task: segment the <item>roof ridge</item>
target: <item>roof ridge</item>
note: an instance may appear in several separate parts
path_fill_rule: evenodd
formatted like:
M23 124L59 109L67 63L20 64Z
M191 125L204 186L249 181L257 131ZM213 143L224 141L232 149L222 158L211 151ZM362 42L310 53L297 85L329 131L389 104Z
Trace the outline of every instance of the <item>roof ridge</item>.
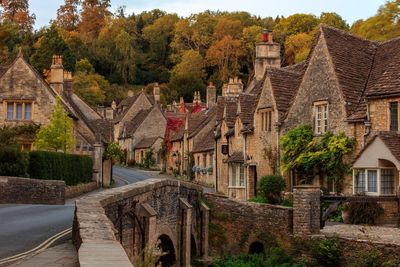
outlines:
M322 23L320 23L319 28L320 29L323 31L325 29L327 29L335 31L344 35L352 37L358 39L362 41L365 41L372 44L378 45L380 42L375 41L364 38L351 33L342 29L339 29L329 25Z

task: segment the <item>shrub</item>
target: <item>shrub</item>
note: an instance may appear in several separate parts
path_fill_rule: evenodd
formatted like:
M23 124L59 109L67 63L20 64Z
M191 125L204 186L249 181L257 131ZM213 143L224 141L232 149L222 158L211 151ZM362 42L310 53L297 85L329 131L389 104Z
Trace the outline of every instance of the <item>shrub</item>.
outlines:
M347 204L346 210L347 209L349 213L349 219L350 223L355 224L367 224L374 225L379 217L384 214L384 210L380 204L376 202L366 201L352 201Z
M153 166L155 165L155 161L153 157L153 151L151 150L147 152L146 151L145 156L143 160L143 164L144 168L149 169Z
M29 174L31 178L46 180L61 180L65 181L67 185L75 185L79 183L86 183L91 181L93 169L93 162L91 158L87 156L75 155L54 152L34 151L30 152L29 161Z
M311 247L311 252L313 257L317 260L320 265L328 267L332 267L339 266L340 262L341 249L340 248L340 242L338 238L334 237L335 238L327 238L319 240L314 241L314 242Z
M248 200L249 202L260 203L268 203L267 199L264 198L266 197L260 196L255 196L253 197Z
M280 202L281 198L281 193L284 189L287 186L283 177L278 175L269 175L267 176L263 176L259 182L257 184L257 189L260 195L261 196L268 200L268 203L272 204L276 204Z
M27 171L28 167L28 154L24 153L19 150L17 146L9 146L5 147L0 147L0 175L3 176L26 177L28 177Z

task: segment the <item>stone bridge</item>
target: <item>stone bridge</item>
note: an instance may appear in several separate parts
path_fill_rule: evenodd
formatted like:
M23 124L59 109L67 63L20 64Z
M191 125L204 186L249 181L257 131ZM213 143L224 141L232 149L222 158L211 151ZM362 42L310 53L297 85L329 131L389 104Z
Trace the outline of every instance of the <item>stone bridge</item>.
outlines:
M191 260L195 258L206 260L208 255L208 235L209 209L201 200L202 187L174 180L164 179L151 179L146 181L101 192L93 196L76 201L76 206L73 231L73 241L78 250L80 266L134 266L134 262L143 256L143 251L151 252L156 247L163 252L159 260L162 266L190 266Z

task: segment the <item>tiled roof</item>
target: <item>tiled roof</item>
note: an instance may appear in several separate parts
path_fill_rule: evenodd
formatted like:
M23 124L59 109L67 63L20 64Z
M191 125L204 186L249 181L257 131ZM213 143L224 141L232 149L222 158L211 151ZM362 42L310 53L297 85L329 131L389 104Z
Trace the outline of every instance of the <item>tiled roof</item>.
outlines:
M148 138L143 138L136 146L135 144L135 149L138 149L151 148L154 143L159 139L162 137L150 137Z
M355 110L361 99L367 83L376 50L376 43L350 35L349 33L327 26L322 26L321 30L326 41L327 47L333 63L335 71L346 105L347 116L350 116Z
M0 66L0 78L6 73L9 68L8 66Z
M151 108L149 109L140 110L137 114L131 121L125 122L123 127L125 127L125 137L132 137L132 136L141 124L146 118L150 112ZM121 139L123 137L124 131L121 131L120 136Z
M256 95L242 94L239 96L240 106L241 112L238 114L243 124L253 125L254 114L256 105L257 97Z
M96 133L100 133L102 135L106 142L112 142L113 138L113 123L107 120L103 119L97 119L99 120L94 120L90 122L89 122L92 127L95 131Z
M284 119L283 118L288 110L300 84L302 76L299 72L289 71L287 69L269 68L267 71L267 76L270 79L273 92L280 119Z
M395 158L400 162L400 134L387 132L388 133L382 133L378 134L378 135L389 149L392 153Z
M217 102L217 116L216 118L219 123L223 120L225 105L226 107L226 114L225 121L227 125L229 128L234 126L236 117L237 107L237 98L223 97L219 96Z
M215 146L214 131L212 128L203 138L194 143L192 151L193 153L197 153L202 152L214 150Z
M397 94L400 94L400 68L399 70L400 62L400 38L397 38L390 41L384 42L379 44L375 57L374 62L367 87L366 94L367 97L382 96L388 96Z
M200 123L198 127L192 131L190 133L188 137L190 138L194 136L200 132L204 127L213 121L214 121L215 124L216 107L212 107L209 109L201 112L202 115L204 115L203 119Z
M236 151L232 153L231 156L228 157L227 162L230 163L242 163L244 162L244 158L243 153L242 151Z

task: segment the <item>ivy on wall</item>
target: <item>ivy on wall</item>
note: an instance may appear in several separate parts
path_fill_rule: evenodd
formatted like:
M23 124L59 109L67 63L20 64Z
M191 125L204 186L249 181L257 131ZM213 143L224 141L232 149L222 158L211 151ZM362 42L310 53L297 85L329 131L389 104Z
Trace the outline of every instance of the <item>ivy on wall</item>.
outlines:
M344 162L344 157L351 152L355 143L355 139L347 137L343 132L336 134L328 132L321 136L314 136L311 125L302 125L291 130L281 138L282 152L283 152L282 159L283 167L286 171L295 170L299 175L307 180L312 179L316 174L320 174L328 180L333 181L338 184L344 175L350 170L350 166Z

